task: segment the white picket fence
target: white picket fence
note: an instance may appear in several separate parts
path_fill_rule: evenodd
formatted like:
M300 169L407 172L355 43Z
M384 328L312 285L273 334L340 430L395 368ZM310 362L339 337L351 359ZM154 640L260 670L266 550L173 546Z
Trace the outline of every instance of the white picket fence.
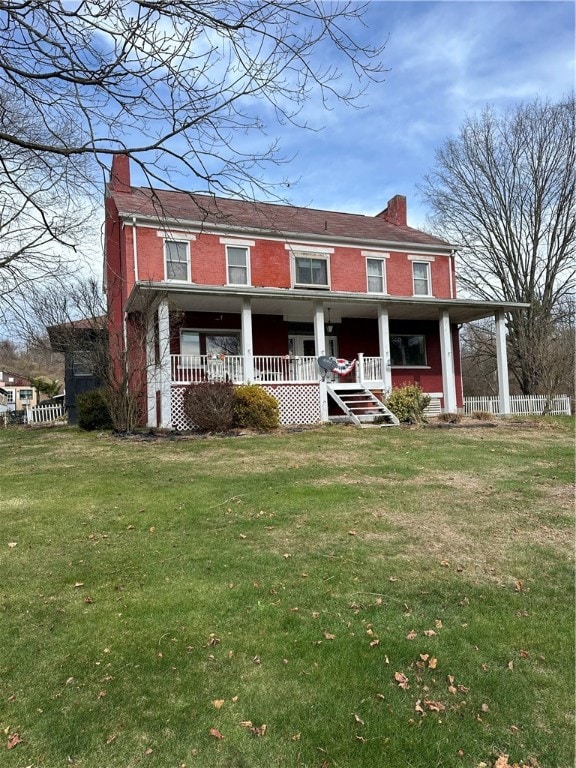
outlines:
M556 395L552 396L538 395L512 395L510 399L511 414L526 415L571 415L571 403L569 395ZM500 413L500 402L498 396L481 396L477 397L464 397L464 414L470 414L476 411L485 411L496 415Z
M65 421L66 415L65 409L63 404L51 404L47 405L42 405L28 409L26 419L29 424L52 423Z

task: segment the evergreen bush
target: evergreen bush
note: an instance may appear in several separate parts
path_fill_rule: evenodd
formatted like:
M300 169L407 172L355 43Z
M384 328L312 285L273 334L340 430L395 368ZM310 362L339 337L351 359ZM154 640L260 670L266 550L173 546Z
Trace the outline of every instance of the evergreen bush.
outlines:
M399 387L393 389L386 399L385 403L389 410L396 415L400 422L415 423L420 423L425 421L424 411L430 402L430 396L424 392L418 384L410 384L406 383Z
M102 389L98 389L80 394L77 398L78 427L84 430L89 431L100 429L108 430L113 428L113 423L105 394Z
M235 393L235 422L237 426L262 431L270 431L279 427L279 405L275 398L257 385L243 385L236 388Z

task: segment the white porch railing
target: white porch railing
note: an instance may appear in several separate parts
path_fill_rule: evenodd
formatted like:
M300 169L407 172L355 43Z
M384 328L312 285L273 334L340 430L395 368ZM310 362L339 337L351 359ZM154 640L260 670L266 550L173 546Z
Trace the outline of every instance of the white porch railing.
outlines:
M355 370L356 381L369 382L383 382L382 369L382 357L365 357L359 354Z
M321 375L317 363L317 358L308 356L265 356L255 355L254 360L254 373L256 381L302 382L318 381Z
M171 376L172 384L184 384L197 383L203 381L230 381L234 383L244 383L244 358L240 356L183 355L171 355ZM254 371L254 381L261 382L267 381L282 382L303 382L318 381L320 375L316 357L272 356L255 355L253 359Z
M571 415L570 397L566 395L547 396L543 395L517 395L510 397L510 409L512 414L522 415ZM496 415L500 413L500 401L498 396L480 396L476 397L464 397L464 414L470 414L476 411L485 411Z
M173 384L182 384L197 383L203 381L230 381L237 383L243 383L243 356L183 355L171 355L171 378Z

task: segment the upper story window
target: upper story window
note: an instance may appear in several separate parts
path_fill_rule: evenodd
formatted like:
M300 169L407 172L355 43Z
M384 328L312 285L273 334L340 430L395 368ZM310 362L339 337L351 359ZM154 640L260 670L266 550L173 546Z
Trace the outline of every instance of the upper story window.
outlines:
M329 279L328 256L316 255L300 254L296 253L294 256L294 285L300 287L329 288Z
M189 264L189 244L187 241L173 240L165 240L164 246L165 252L165 268L166 280L185 281L189 281L190 277Z
M427 261L412 261L413 279L413 292L415 296L429 296L433 293L431 291L430 268L430 263Z
M385 267L385 261L381 258L366 258L367 288L368 293L386 293Z
M227 275L228 283L234 285L250 285L249 264L249 250L247 246L226 245L227 269Z

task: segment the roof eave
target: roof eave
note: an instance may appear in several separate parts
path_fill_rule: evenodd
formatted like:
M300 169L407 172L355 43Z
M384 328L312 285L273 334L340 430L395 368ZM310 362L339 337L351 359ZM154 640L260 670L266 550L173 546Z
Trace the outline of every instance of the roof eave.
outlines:
M121 218L132 223L150 224L168 229L194 229L205 232L228 233L238 233L244 236L262 237L266 236L279 239L323 243L344 243L357 246L402 250L417 250L442 253L451 253L458 249L456 245L449 243L421 243L406 241L343 236L330 234L294 232L277 230L273 229L225 224L219 224L198 220L187 219L163 218L159 221L158 217L140 213L123 210L118 210Z

